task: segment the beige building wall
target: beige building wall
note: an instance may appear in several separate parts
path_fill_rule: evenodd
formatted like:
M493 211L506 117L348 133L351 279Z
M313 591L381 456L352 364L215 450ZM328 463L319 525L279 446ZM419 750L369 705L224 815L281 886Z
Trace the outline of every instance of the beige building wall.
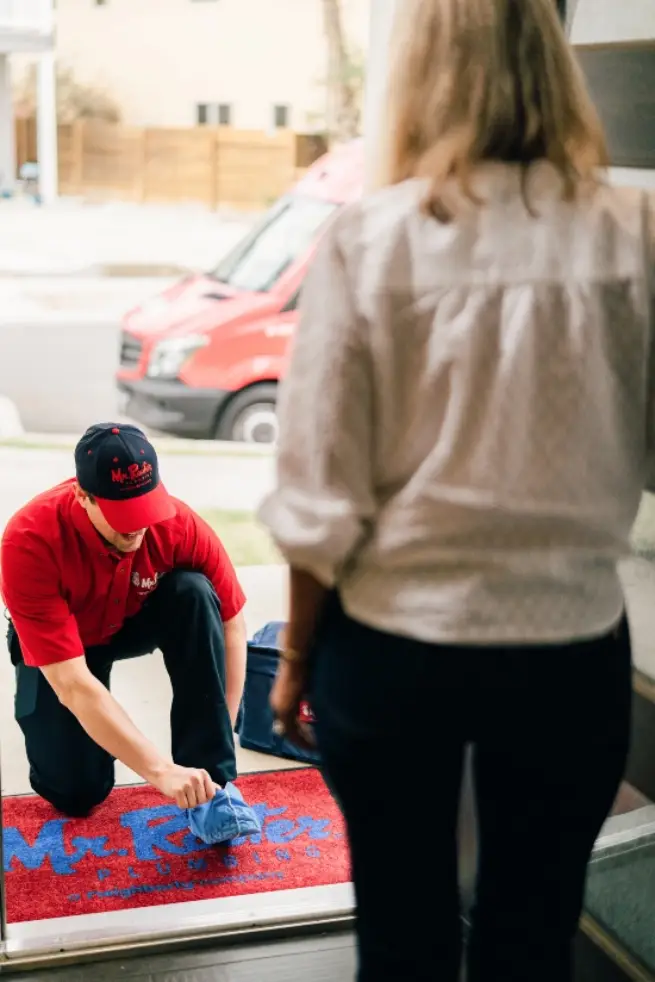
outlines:
M101 0L56 0L58 59L80 79L101 86L116 98L128 124L147 126L194 126L197 104L229 104L233 126L266 130L274 124L274 105L289 106L289 124L298 131L319 129L324 125L327 102L324 80L327 71L321 0ZM572 28L573 43L599 43L655 38L655 0L575 0ZM350 42L361 52L367 52L371 0L342 0ZM28 56L12 57L13 77L19 78Z
M322 0L103 0L57 0L57 54L61 63L71 67L79 79L103 86L120 103L126 123L141 126L190 126L196 123L196 104L229 104L232 108L232 125L241 128L267 129L273 125L275 104L289 106L289 125L300 131L320 128L325 118L326 93L321 81L326 75L326 47L323 33ZM343 0L349 36L356 49L367 49L370 0Z

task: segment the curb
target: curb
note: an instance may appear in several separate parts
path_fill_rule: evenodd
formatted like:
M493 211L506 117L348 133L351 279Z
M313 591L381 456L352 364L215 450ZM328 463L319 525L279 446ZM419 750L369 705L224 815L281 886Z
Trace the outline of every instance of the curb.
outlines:
M0 441L22 439L24 432L19 412L15 403L7 397L0 395Z

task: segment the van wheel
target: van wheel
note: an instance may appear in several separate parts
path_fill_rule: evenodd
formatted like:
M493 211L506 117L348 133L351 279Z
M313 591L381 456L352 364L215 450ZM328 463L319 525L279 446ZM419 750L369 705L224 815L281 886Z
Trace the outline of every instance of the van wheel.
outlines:
M247 443L272 444L276 443L278 438L278 424L276 411L277 395L277 385L272 382L253 386L238 393L228 404L218 422L216 436L217 440L235 441Z

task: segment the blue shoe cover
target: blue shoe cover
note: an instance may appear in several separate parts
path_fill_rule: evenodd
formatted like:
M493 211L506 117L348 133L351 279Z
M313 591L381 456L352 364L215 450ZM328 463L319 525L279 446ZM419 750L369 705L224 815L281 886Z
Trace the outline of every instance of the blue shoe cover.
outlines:
M212 801L187 810L189 825L192 833L207 844L224 844L233 839L253 835L261 831L261 825L255 813L245 802L239 790L232 783L228 783L223 790L218 790Z

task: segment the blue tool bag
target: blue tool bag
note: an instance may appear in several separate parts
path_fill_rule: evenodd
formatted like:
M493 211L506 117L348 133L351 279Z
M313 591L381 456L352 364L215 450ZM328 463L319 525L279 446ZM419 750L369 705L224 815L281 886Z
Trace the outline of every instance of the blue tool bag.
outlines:
M308 751L298 747L283 736L278 736L273 729L274 718L270 705L270 696L277 672L280 657L279 638L281 630L285 626L283 622L270 622L258 631L248 644L247 669L243 702L237 730L242 748L308 763L318 764L319 756L317 751ZM308 706L304 705L301 709L302 721L311 724L312 716Z

